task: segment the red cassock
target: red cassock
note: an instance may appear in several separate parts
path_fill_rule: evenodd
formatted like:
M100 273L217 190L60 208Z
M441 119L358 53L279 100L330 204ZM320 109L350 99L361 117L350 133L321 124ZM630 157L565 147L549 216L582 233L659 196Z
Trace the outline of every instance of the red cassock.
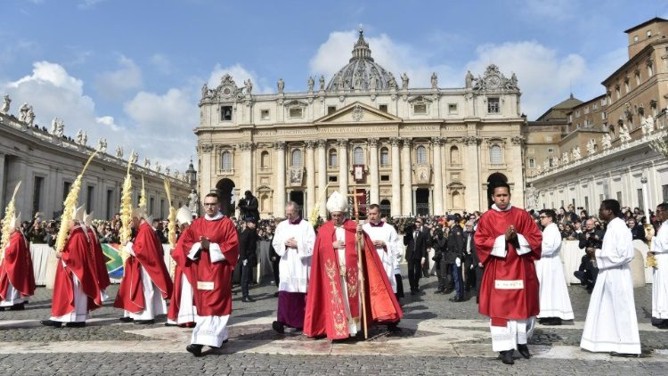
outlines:
M35 281L31 257L26 240L20 231L16 231L11 234L9 243L4 252L2 263L0 267L0 300L5 300L8 286L10 284L24 297L33 296L35 289Z
M522 209L513 207L506 211L489 210L482 215L478 224L474 240L479 259L484 266L484 274L482 279L479 300L479 313L491 317L493 326L505 326L508 320L524 320L539 313L539 284L536 274L534 261L540 259L541 251L542 234L530 215ZM515 245L506 241L507 256L503 258L491 255L492 248L497 237L505 234L506 229L511 225L515 227L517 234L522 234L529 244L531 251L521 256L517 254ZM502 282L497 285L497 281L521 281L524 288L507 288Z
M198 316L219 316L230 315L232 308L232 274L239 256L237 231L232 221L226 217L215 220L208 220L204 218L198 218L181 234L174 255L174 259L183 270L193 287L195 302ZM187 256L194 244L200 241L201 236L208 238L210 242L219 245L225 259L212 264L209 251L202 248L196 261L190 260Z
M100 291L96 281L96 274L94 260L90 252L87 236L82 228L78 225L71 228L60 259L58 261L54 283L51 316L62 316L70 313L75 310L74 289L72 278L73 273L79 279L82 290L88 298L88 312L98 308L102 305ZM65 265L63 268L63 261Z
M134 313L140 313L146 308L146 304L143 291L141 266L146 270L149 275L151 280L160 291L162 298L167 299L171 296L173 285L164 261L164 251L160 242L152 227L147 222L142 222L139 226L137 234L131 247L136 256L130 256L126 261L124 267L124 275L120 285L116 299L113 306Z
M358 257L356 249L356 222L347 219L343 225L345 232L346 266L346 279L348 287L348 296L343 298L338 257L332 245L336 238L334 222L328 222L319 228L313 251L307 296L305 317L303 331L308 337L320 337L325 336L329 339L344 339L350 336L343 299L348 299L352 317L359 317L362 309L360 304L358 282L359 274ZM368 235L363 233L364 238L363 261L364 289L367 323L396 323L402 318L403 314L374 246Z
M179 313L182 288L182 276L185 276L192 288L193 283L185 272L182 264L185 265L185 258L179 247L179 243L185 234L185 230L179 237L177 244L171 252L171 256L175 261L176 265L174 271L173 291L170 300L170 304L168 309L167 318L171 320L177 321ZM182 262L180 263L176 261L177 257Z
M111 284L108 272L106 266L106 259L103 252L97 233L92 227L88 227L87 232L89 239L89 243L91 247L91 253L94 259L95 264L96 276L96 281L100 290L104 290Z

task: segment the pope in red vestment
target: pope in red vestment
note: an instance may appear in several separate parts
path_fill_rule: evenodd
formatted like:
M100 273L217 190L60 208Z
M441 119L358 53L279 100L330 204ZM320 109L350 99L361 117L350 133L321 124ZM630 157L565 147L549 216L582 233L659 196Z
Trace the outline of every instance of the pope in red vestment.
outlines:
M35 289L35 281L31 257L26 240L22 233L18 230L14 230L11 234L8 246L4 251L2 262L0 266L0 307L10 307L10 309L23 309L26 297L33 296ZM19 294L11 297L10 291L10 285Z
M368 326L374 323L397 323L403 315L375 247L367 234L363 232L364 246L362 250L363 284L359 284L358 254L356 248L357 225L354 221L344 219L339 222L345 233L342 246L345 247L345 268L340 265L338 251L333 245L337 242L336 223L342 220L335 218L320 227L315 242L311 265L311 271L307 295L306 310L303 331L309 337L326 337L331 340L344 339L356 334L349 329L362 323L351 323L362 316L360 290L362 286ZM344 215L339 210L338 215ZM334 216L336 212L330 210ZM330 205L328 200L328 210Z
M510 206L509 188L505 184L494 189L493 199L495 203L492 208L482 215L478 224L474 239L478 257L484 268L484 274L481 283L479 301L479 313L490 317L494 350L502 352L502 360L506 363L512 364L512 352L516 347L524 357L528 358L529 354L526 348L526 341L534 324L523 320L531 319L539 313L539 286L535 268L535 260L540 259L541 251L542 234L530 215L524 210ZM495 333L497 328L508 328L509 332ZM515 324L509 326L509 322L521 322L522 327L517 329Z
M154 301L147 301L145 294L145 284L151 283L157 288L162 299L166 299L171 295L173 285L164 261L164 252L161 244L152 227L146 220L142 218L137 229L137 234L131 245L132 254L126 261L124 267L124 276L119 287L114 306L125 310L132 314L137 314L137 320L143 321L152 320L156 314L166 313L166 306L163 313L160 309L153 307ZM144 281L146 274L151 281ZM159 300L155 296L153 300Z
M62 253L58 255L59 259L54 282L51 315L51 319L41 323L50 326L60 326L53 323L71 322L84 323L87 317L87 313L102 306L100 291L96 282L96 274L94 260L91 254L87 237L82 227L77 224L73 224L69 231L69 235L63 249ZM83 305L79 299L86 299L86 309L82 310ZM78 281L78 286L75 286L74 276Z
M90 246L91 248L91 254L94 260L96 275L96 281L100 290L103 291L111 284L108 272L106 266L106 261L96 230L90 225L86 226Z

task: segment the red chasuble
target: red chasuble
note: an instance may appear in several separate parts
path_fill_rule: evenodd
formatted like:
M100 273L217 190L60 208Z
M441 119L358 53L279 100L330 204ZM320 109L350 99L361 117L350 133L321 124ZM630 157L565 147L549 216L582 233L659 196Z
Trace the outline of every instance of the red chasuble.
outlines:
M489 210L482 215L477 227L474 240L479 259L484 266L484 273L481 284L479 303L479 313L491 317L493 326L505 326L508 320L524 320L539 313L539 284L536 274L534 261L540 259L541 251L542 234L530 215L523 209L512 207L506 211ZM511 225L515 227L517 234L523 235L529 244L531 252L523 255L518 255L514 244L506 242L507 254L505 258L498 257L491 254L494 243L497 237L505 234L506 229Z
M175 248L171 250L171 256L175 261L176 265L174 273L173 289L167 314L167 318L171 320L177 321L180 308L181 295L182 291L182 276L185 276L191 286L194 286L188 275L184 271L183 266L185 266L185 256L181 250L179 243L185 233L185 231L180 235ZM177 259L182 262L176 261Z
M337 253L331 244L336 240L335 227L332 221L328 222L319 228L312 258L303 332L310 337L318 337L327 336L329 340L349 338L349 332L343 299L348 299L352 317L359 317L361 310L358 283L359 274L358 259L355 245L357 224L351 220L346 220L343 225L345 232L346 266L345 276L348 287L348 296L343 298L340 277L340 270ZM367 322L370 327L372 323L394 323L399 321L403 315L374 246L367 234L363 233L364 239L364 255L363 259L365 299L366 303Z
M142 265L149 275L151 280L160 291L163 298L167 299L171 296L173 284L170 277L164 262L164 252L160 242L152 227L147 222L142 222L139 226L137 233L132 246L135 256L130 256L126 261L124 268L124 276L119 287L117 297L114 303L114 307L120 308L133 313L140 313L145 309L146 305L143 292L141 267Z
M232 310L232 273L237 262L239 256L237 231L232 221L226 217L214 220L208 220L204 218L199 218L194 221L187 230L182 233L174 253L175 260L182 268L188 279L192 284L198 316L220 316L229 315ZM196 260L192 260L187 257L194 244L200 242L201 235L208 238L211 243L216 243L219 247L224 256L224 260L212 263L210 254L207 249L201 249Z
M87 232L91 249L91 253L94 259L96 274L96 281L100 290L104 290L111 284L108 272L106 266L106 259L103 253L101 245L99 239L95 230L88 226Z
M69 235L64 247L61 259L57 260L58 264L55 277L53 293L51 316L61 316L71 313L75 309L73 281L71 277L73 273L79 280L81 284L81 288L88 298L88 312L98 308L102 305L100 291L95 279L96 275L94 263L89 247L88 240L83 230L80 226L76 225L70 229Z
M35 281L31 257L26 241L21 232L17 230L10 235L10 241L7 247L4 251L4 256L0 270L0 300L5 300L8 286L9 283L24 297L33 296L35 288Z

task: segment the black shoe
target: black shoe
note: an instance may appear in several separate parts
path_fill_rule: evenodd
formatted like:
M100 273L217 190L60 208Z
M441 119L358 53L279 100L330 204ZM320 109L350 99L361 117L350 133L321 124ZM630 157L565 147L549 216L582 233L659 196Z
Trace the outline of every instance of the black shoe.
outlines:
M272 325L272 329L278 333L280 334L284 334L285 330L284 325L281 323L277 321L273 321Z
M419 295L419 291L413 290L411 291L411 295L416 296L414 295Z
M50 326L55 328L59 328L63 325L61 324L63 323L55 321L51 320L41 320L40 323L45 326Z
M255 300L248 296L246 297L244 297L240 300L243 302L255 302Z
M396 323L390 323L392 324L388 324L387 328L390 333L401 333L402 331L402 329L398 327L398 324Z
M584 272L580 271L575 271L573 274L577 279L581 281L582 284L585 284L586 280L585 277Z
M513 355L514 350L510 349L512 350L502 351L500 353L500 357L503 363L511 365L514 364Z
M449 299L449 301L454 302L462 302L464 301L463 297L459 297L455 296L455 297Z
M25 310L25 303L19 303L14 305L9 308L10 311L18 311Z
M65 324L66 327L71 327L78 328L85 327L86 325L86 323L84 322L70 322Z
M193 344L189 344L191 345L186 346L186 350L191 353L196 357L198 357L202 356L202 351L203 345Z
M164 326L169 327L175 327L179 325L175 323L166 322L165 321Z
M275 292L273 296L275 297L279 297L279 292L277 292L279 291Z
M518 352L526 359L532 358L528 348L527 344L518 344Z
M134 323L138 325L146 325L155 324L155 320L153 319L149 320L135 320Z
M610 356L617 357L636 358L638 358L642 355L638 354L631 354L614 352L610 352Z
M446 288L443 293L447 295L448 294L452 293L454 290L455 289Z
M551 326L557 326L562 325L562 319L557 317L552 317L550 318L546 318L542 324L544 325Z
M130 317L123 317L119 318L119 321L127 323L130 322L134 321L134 319Z
M433 293L436 294L444 294L444 290L437 290Z

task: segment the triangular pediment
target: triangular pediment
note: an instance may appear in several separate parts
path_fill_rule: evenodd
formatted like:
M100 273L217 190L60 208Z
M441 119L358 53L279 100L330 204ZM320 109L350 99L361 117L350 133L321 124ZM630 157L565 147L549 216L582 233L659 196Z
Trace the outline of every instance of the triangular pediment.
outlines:
M327 123L376 123L380 122L387 123L398 123L403 121L402 119L383 111L359 102L354 102L332 113L318 119L314 123L318 124Z

